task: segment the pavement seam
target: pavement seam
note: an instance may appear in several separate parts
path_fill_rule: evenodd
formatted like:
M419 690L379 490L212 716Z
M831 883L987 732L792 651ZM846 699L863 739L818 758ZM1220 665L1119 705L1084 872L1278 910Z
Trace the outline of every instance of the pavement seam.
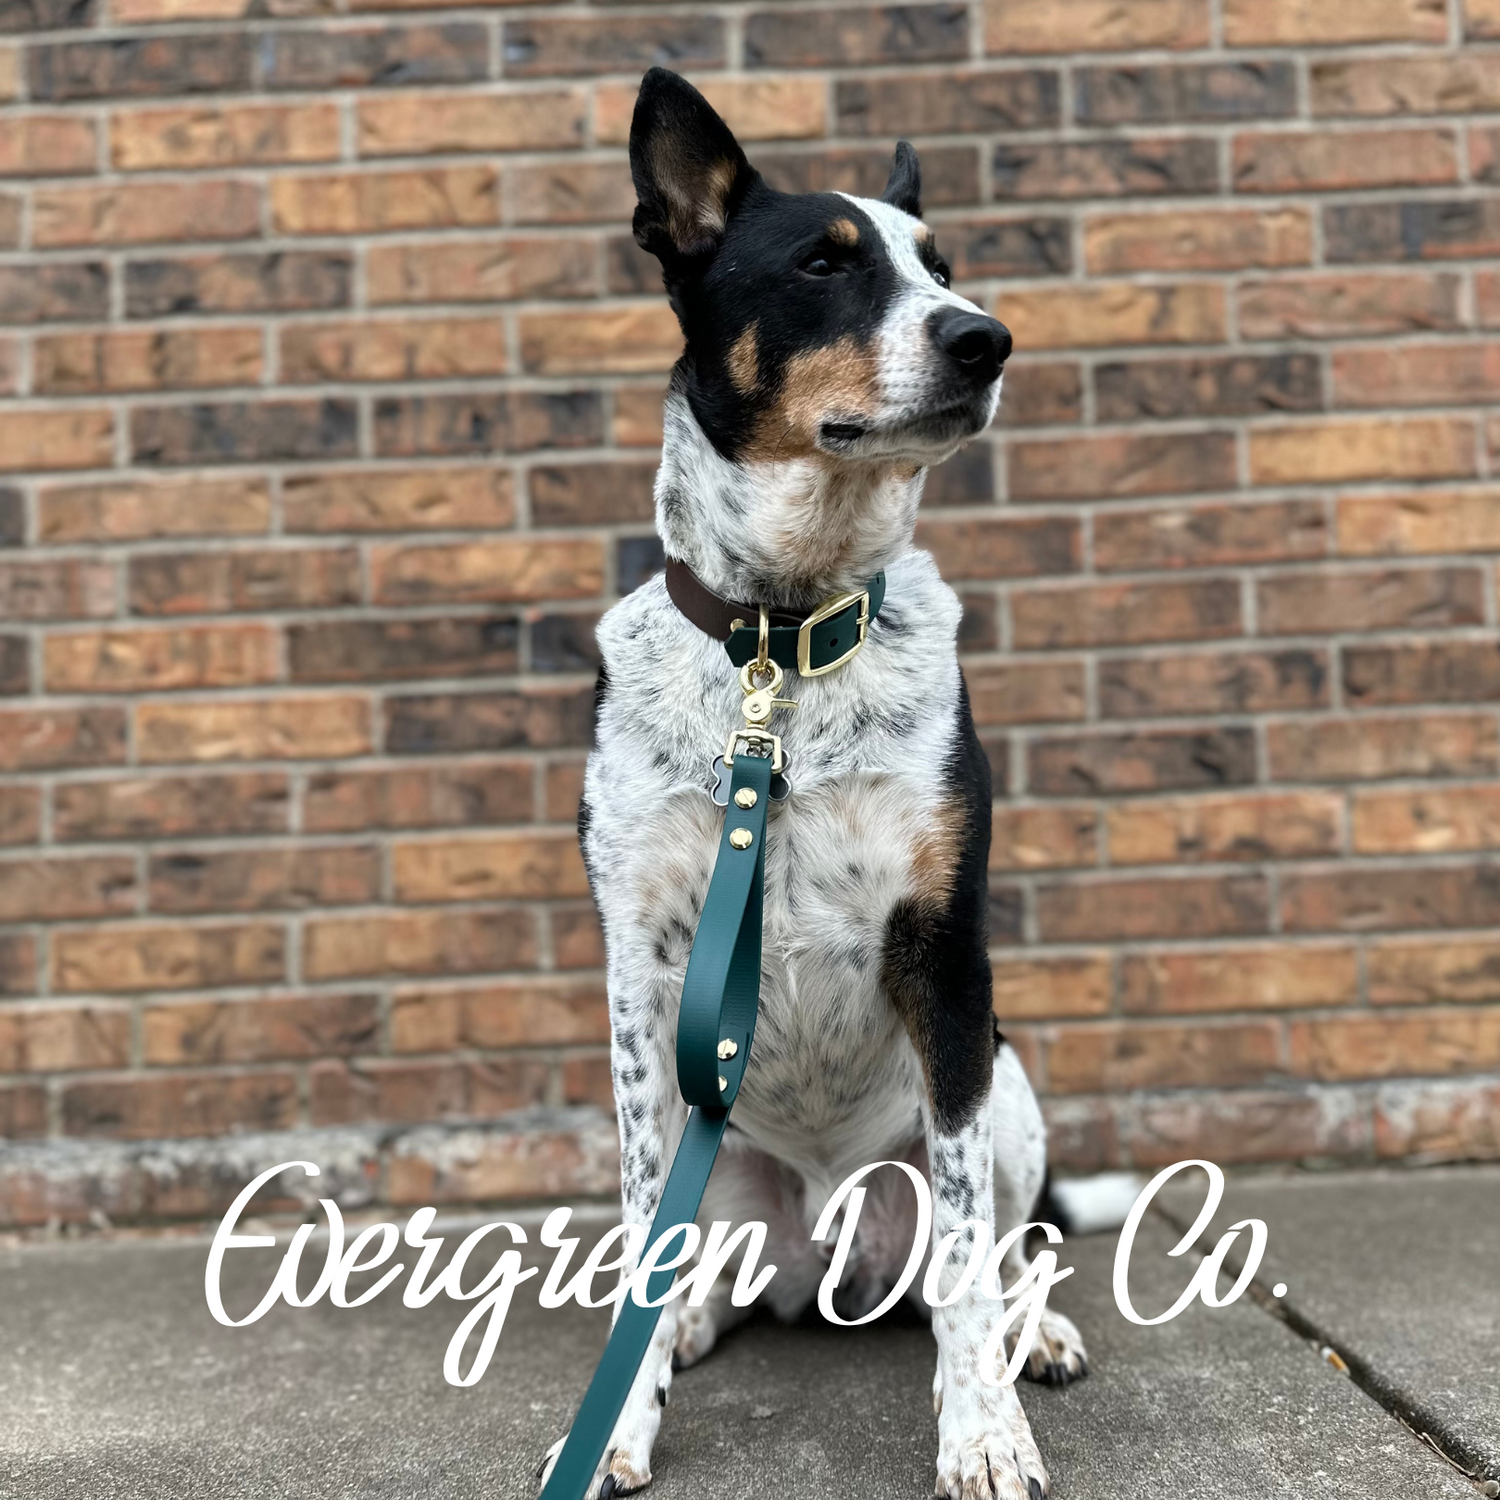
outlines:
M1419 1442L1474 1485L1489 1500L1500 1495L1500 1471L1492 1471L1492 1461L1438 1415L1397 1385L1382 1378L1376 1367L1356 1351L1341 1346L1329 1332L1285 1297L1277 1298L1258 1272L1246 1292L1257 1307L1311 1346L1319 1358L1350 1380ZM1164 1208L1159 1201L1152 1202L1151 1210L1181 1236L1190 1232L1192 1224ZM1243 1255L1232 1251L1225 1259L1221 1274L1231 1280L1237 1278L1245 1263ZM1191 1248L1206 1258L1215 1245L1206 1231Z

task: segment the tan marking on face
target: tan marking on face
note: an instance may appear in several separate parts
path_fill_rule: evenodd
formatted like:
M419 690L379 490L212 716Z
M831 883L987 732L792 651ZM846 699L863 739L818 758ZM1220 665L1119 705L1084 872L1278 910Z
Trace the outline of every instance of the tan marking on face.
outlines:
M915 240L922 245L931 245L934 240L933 230L924 223L919 223L913 231Z
M751 323L730 348L727 364L732 384L743 394L749 394L756 387L758 376L757 324Z
M820 425L825 420L854 419L871 413L877 404L878 364L874 348L859 344L851 334L832 345L802 353L787 361L777 401L762 417L756 433L745 454L748 459L766 461L805 458L818 453L816 442Z
M859 241L859 229L850 219L840 218L830 224L827 231L830 239L847 246L855 246Z

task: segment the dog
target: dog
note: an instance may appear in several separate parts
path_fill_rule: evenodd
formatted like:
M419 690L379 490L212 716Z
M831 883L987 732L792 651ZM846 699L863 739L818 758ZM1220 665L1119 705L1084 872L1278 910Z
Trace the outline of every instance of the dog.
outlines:
M686 344L670 380L654 505L671 575L756 628L760 604L797 619L885 571L886 594L860 649L824 675L787 674L781 724L792 790L767 825L761 1004L752 1057L699 1218L768 1224L767 1258L779 1268L764 1297L779 1316L794 1319L814 1297L829 1255L808 1233L838 1184L866 1163L899 1158L923 1169L932 1185L934 1240L978 1217L1000 1235L1027 1220L1047 1173L1044 1121L1018 1058L994 1025L986 920L992 784L955 651L961 605L912 538L926 472L992 423L1012 342L1004 326L954 291L933 234L920 218L920 161L902 141L881 198L774 191L752 167L728 126L682 77L654 67L642 81L630 134L635 240L658 259ZM687 618L660 574L609 610L601 622L595 737L579 812L580 844L604 930L625 1222L650 1224L686 1114L675 1083L674 1038L683 977L722 832L710 760L741 713L742 687L719 639ZM998 1305L974 1291L932 1314L936 1342L937 1494L955 1500L1039 1500L1049 1480L1014 1387L986 1384L978 1366ZM608 1500L650 1483L651 1453L675 1370L694 1365L747 1310L732 1306L726 1275L699 1309L668 1303L588 1495ZM874 1308L897 1280L913 1242L914 1212L903 1176L872 1180L841 1305L847 1317ZM1026 1362L1031 1377L1063 1383L1086 1373L1087 1353L1076 1326L1049 1308ZM1018 1247L1004 1265L1009 1285L1029 1264ZM965 1230L952 1261L961 1267L973 1232Z

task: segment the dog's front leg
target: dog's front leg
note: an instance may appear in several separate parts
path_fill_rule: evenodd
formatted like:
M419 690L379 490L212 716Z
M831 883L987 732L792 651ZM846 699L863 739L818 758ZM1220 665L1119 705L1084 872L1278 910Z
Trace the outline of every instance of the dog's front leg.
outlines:
M687 1114L672 1070L660 999L623 994L611 975L612 1071L621 1145L622 1222L649 1230ZM642 1488L651 1481L650 1455L672 1380L672 1357L678 1321L678 1301L665 1304L586 1500L607 1500ZM541 1476L547 1479L562 1445L562 1439L550 1449ZM622 1286L634 1272L639 1259L631 1255L620 1272ZM615 1304L614 1317L618 1318L622 1303Z
M952 1500L1038 1500L1048 1492L1048 1478L1014 1387L988 1384L980 1373L988 1340L1003 1314L1002 1305L984 1295L978 1280L951 1306L932 1309L939 1362L933 1397L938 1405L939 1435L936 1494ZM988 1108L981 1108L967 1125L944 1128L929 1118L927 1137L933 1199L933 1244L968 1221L979 1221L993 1230L993 1141ZM938 1282L942 1297L953 1287L973 1248L974 1230L964 1228ZM1003 1351L997 1363L1004 1369Z

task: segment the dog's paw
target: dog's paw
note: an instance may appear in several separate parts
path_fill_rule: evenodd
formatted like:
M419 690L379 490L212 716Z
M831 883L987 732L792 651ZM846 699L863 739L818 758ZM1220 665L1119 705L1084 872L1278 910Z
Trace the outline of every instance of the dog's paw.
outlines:
M1049 1308L1043 1311L1022 1373L1032 1381L1049 1385L1066 1385L1088 1374L1087 1352L1081 1334L1074 1323L1064 1315ZM1015 1339L1007 1339L1008 1355L1014 1355Z
M939 1500L1046 1500L1051 1484L1017 1397L1010 1387L984 1387L951 1393L939 1418L939 1447L935 1493Z
M707 1306L696 1307L685 1305L680 1309L673 1358L673 1369L687 1369L704 1358L715 1346L717 1335L716 1320Z
M628 1495L646 1487L652 1481L649 1460L639 1464L627 1450L618 1447L608 1450L585 1495L584 1500L610 1500ZM566 1440L566 1434L549 1447L536 1475L543 1487L549 1479Z

